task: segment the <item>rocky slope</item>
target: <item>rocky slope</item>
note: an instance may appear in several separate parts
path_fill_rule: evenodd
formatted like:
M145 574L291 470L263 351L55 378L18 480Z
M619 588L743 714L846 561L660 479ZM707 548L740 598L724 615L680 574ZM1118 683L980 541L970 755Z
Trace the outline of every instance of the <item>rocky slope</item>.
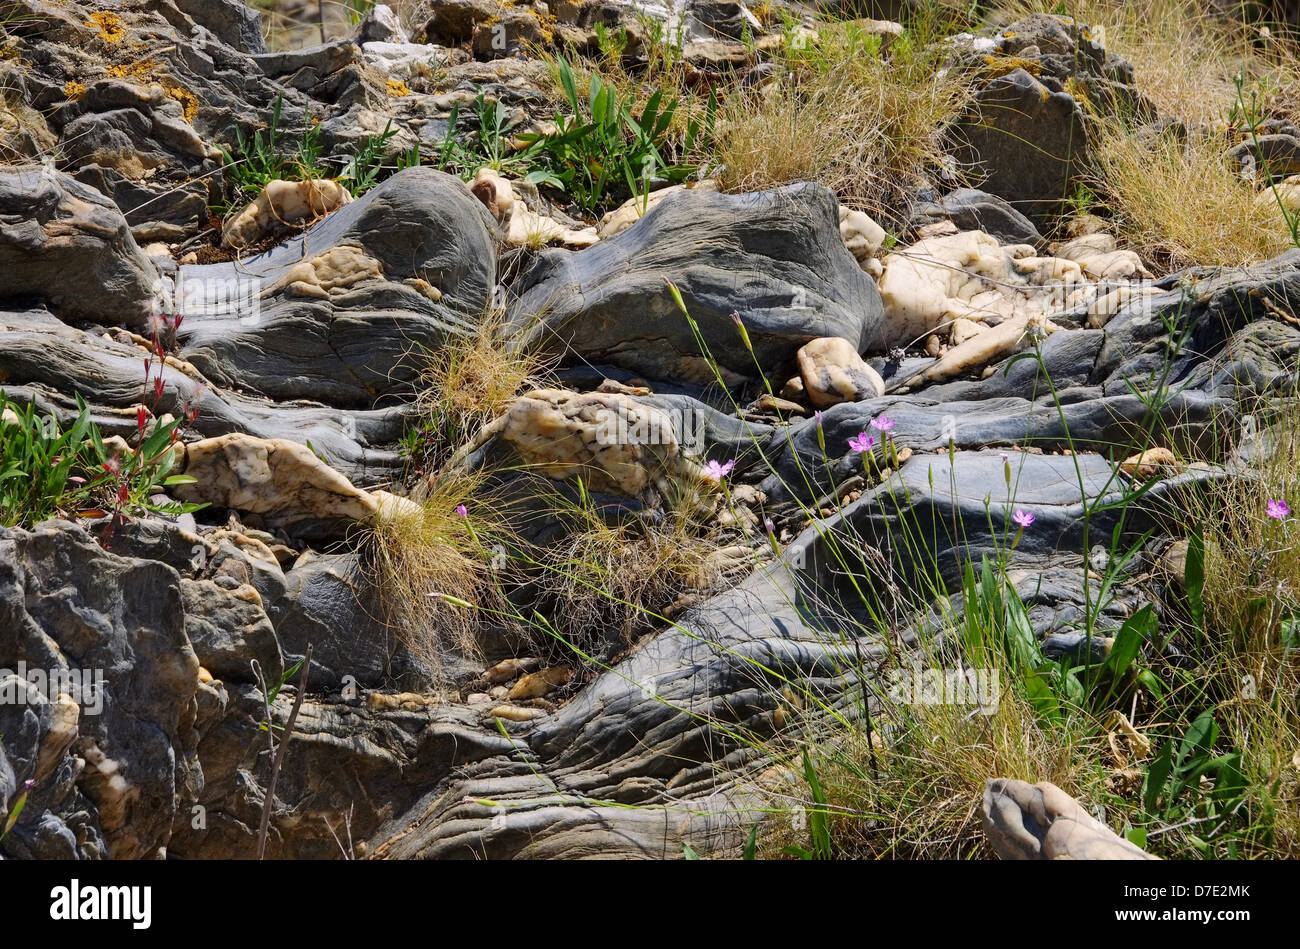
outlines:
M0 385L8 400L70 425L80 395L103 434L134 444L145 421L187 418L170 470L191 479L159 490L207 507L190 515L65 516L0 532L0 685L24 700L0 703L0 815L29 787L22 816L0 844L7 858L249 857L267 796L266 707L251 661L273 685L312 647L309 682L272 804L269 856L321 858L364 857L669 856L736 847L763 807L764 741L777 745L828 715L858 716L863 680L892 645L853 625L834 536L883 551L899 519L914 518L952 594L960 590L960 562L997 549L1012 513L984 500L1005 495L1004 460L1014 457L1021 505L1037 515L1016 551L1035 630L1045 649L1069 650L1087 544L1082 505L1119 492L1114 451L1159 423L1190 447L1220 438L1257 398L1282 390L1297 373L1300 249L1253 268L1184 271L1154 281L1138 256L1098 229L1061 241L1043 237L1054 204L1086 161L1090 111L1070 90L1154 116L1128 63L1063 19L1038 15L996 35L958 38L953 63L994 54L1014 66L979 88L953 135L956 161L987 172L979 188L920 188L896 238L815 182L758 193L720 193L702 178L599 223L520 183L407 166L350 201L300 189L252 208L233 252L210 210L231 199L222 163L236 127L316 128L327 151L350 151L381 132L390 165L418 145L429 156L481 90L508 104L523 131L555 110L530 44L592 48L601 27L645 28L622 3L563 2L548 11L485 0L439 2L428 23L403 25L379 7L346 40L268 52L252 11L233 0L17 1L0 67L9 112L25 119L2 140L10 163L0 169ZM544 354L558 367L548 387L525 396L465 444L454 465L510 483L521 464L569 486L576 477L626 517L664 511L672 484L708 482L707 462L732 460L730 541L744 552L729 581L706 585L671 618L563 687L517 688L543 665L541 652L484 623L476 654L449 652L438 678L408 647L359 536L409 514L435 486L410 477L400 440L422 417L418 354L473 338L493 307L504 313L505 347ZM683 23L685 60L703 76L750 67L739 24L755 20L743 4L699 1L651 14ZM1140 557L1158 560L1178 492L1232 473L1209 465L1168 475L1119 521L1104 512L1089 536L1150 534ZM599 422L610 410L668 429L653 447L612 454ZM103 670L102 708L93 710L22 671ZM848 442L883 416L894 421L878 484ZM800 708L782 689L792 679L824 702L821 713ZM283 727L296 695L291 680L268 708ZM1074 821L1054 791L1013 787L1029 809L1036 793ZM898 634L905 647L927 633L919 616ZM1123 591L1103 623L1117 629L1126 614ZM1005 837L1009 811L989 803Z

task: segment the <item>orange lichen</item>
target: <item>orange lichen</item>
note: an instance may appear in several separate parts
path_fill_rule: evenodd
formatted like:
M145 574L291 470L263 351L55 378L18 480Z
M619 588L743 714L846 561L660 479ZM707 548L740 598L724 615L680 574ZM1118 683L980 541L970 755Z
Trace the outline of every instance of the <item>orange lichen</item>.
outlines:
M178 86L164 86L164 90L168 96L176 101L181 105L183 116L187 122L192 122L198 112L199 101L195 95L182 87Z
M86 86L78 81L72 80L68 80L64 86L64 94L67 99L71 101L79 101L86 91Z
M123 79L128 78L141 78L148 75L160 64L156 61L146 59L129 64L111 66L107 71L107 75L111 78Z
M120 18L114 13L106 11L97 11L90 14L87 25L97 28L100 36L106 43L118 43L125 34L125 27Z
M396 97L405 97L410 95L411 91L403 80L391 78L387 80L387 92L389 96Z

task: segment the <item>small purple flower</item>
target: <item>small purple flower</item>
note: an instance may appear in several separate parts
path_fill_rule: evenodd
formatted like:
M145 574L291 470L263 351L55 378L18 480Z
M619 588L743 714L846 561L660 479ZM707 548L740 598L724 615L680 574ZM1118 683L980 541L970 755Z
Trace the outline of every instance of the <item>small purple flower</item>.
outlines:
M709 480L718 481L729 475L734 468L735 464L735 460L730 460L725 463L721 463L712 459L707 462L705 469L705 475Z
M888 432L895 426L896 420L889 418L883 414L871 420L870 425L878 431L882 433Z
M467 510L466 506L462 503L455 508L455 512L458 516L463 517L467 517Z
M823 414L821 410L814 411L814 419L816 424L818 428L823 428Z
M1288 504L1284 500L1278 499L1268 499L1266 507L1267 515L1271 518L1279 520L1284 519L1290 515L1291 511Z
M849 449L857 453L865 453L871 450L875 442L874 436L870 436L864 431L848 440Z
M1031 512L1020 509L1016 509L1013 515L1013 520L1022 530L1032 525L1035 519L1035 515Z
M1005 452L1000 452L1000 458L1004 464L1009 462L1009 455Z
M742 319L738 311L734 310L730 314L730 318L737 327L743 327Z
M764 524L766 532L770 535L775 535L776 529L774 521L769 517L765 519Z

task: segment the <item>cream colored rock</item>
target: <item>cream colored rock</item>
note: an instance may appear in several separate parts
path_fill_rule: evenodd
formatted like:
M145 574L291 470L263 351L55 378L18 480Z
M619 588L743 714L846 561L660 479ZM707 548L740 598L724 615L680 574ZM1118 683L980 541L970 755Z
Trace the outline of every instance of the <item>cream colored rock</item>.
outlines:
M571 669L561 666L554 666L536 672L525 674L510 688L507 697L510 701L516 701L543 697L569 682L573 674Z
M713 178L705 180L667 187L650 193L647 197L635 196L629 199L617 208L605 214L596 228L599 239L606 239L615 235L633 225L668 195L682 190L696 190L704 192L717 192L717 182Z
M353 196L336 181L324 179L301 181L277 180L270 181L257 198L237 214L227 219L222 230L222 245L230 249L242 249L255 243L273 231L277 225L299 225L313 221L350 202Z
M482 202L497 221L503 225L508 223L516 207L516 198L511 183L492 168L484 166L478 170L470 185L471 192Z
M839 337L824 337L811 341L800 348L796 357L808 398L815 407L823 409L842 402L855 402L878 397L884 394L884 383L878 373L867 364L849 342Z
M571 228L551 218L537 213L519 203L510 219L506 244L515 247L538 247L555 244L577 249L591 246L601 240L595 228L590 226L578 229Z
M384 275L382 265L377 259L369 257L359 245L340 243L321 254L293 265L271 286L262 292L265 297L283 290L298 296L328 299L333 295L343 293L362 283L382 279Z
M954 320L949 332L949 343L953 346L958 346L976 336L988 328L986 324L980 323L964 318Z
M462 463L479 449L495 441L512 452L518 465L549 478L561 480L582 476L589 490L619 494L651 503L672 489L672 480L698 481L703 477L701 467L684 455L671 418L659 409L619 393L578 393L557 389L540 389L523 394L456 455L453 464Z
M1129 457L1121 463L1121 470L1136 481L1145 482L1162 474L1162 472L1176 470L1180 464L1176 455L1169 448L1155 447Z
M926 369L906 380L901 386L913 389L921 385L938 383L992 364L1031 346L1035 334L1047 335L1060 329L1043 317L1020 316L987 329L959 345L951 348Z
M846 247L858 261L861 269L868 272L875 271L872 276L878 276L882 269L876 255L883 247L887 237L885 230L864 212L847 208L841 205L839 209L839 228L841 237Z
M1152 275L1146 270L1137 254L1129 250L1117 250L1115 240L1111 235L1101 232L1094 232L1071 241L1057 249L1056 256L1078 263L1086 277L1098 281L1116 281L1137 278L1151 279Z
M494 685L512 681L522 674L536 670L540 664L540 660L534 657L519 658L513 657L502 660L484 672L484 677L487 682Z
M1113 316L1137 300L1158 295L1161 291L1153 287L1139 284L1132 284L1121 286L1095 299L1088 307L1086 325L1090 329L1101 329Z
M345 525L350 522L369 523L392 517L419 516L421 509L415 502L379 491L371 493L355 487L348 479L315 456L305 445L282 439L264 439L241 433L233 433L186 444L180 470L197 480L193 483L178 485L172 489L178 498L255 515L272 529L314 521L332 522Z
M488 713L489 718L498 718L508 721L525 722L537 719L545 716L546 712L542 709L503 705L493 707Z
M1266 213L1281 218L1281 209L1285 207L1287 214L1294 215L1300 213L1300 175L1293 175L1280 182L1273 188L1264 188L1256 197L1254 202L1257 208Z
M1115 249L1110 235L1091 235L1069 243L1066 248L1077 260L1067 256L1041 257L1028 245L1002 245L980 230L927 237L887 255L878 284L884 306L889 343L908 346L960 319L992 325L1016 318L1049 315L1095 300L1098 280L1127 280L1149 276L1134 253Z

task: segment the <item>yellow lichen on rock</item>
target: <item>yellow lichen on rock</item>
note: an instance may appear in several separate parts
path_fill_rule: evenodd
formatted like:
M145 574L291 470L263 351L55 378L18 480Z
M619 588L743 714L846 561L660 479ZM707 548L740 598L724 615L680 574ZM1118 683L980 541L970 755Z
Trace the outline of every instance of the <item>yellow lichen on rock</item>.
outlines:
M985 55L984 60L987 69L986 78L990 80L1002 77L1018 69L1022 69L1037 79L1041 74L1042 65L1040 61L1011 56L1005 56Z
M95 27L98 31L99 35L105 42L114 43L121 41L125 34L125 28L120 18L114 13L107 11L94 11L89 16L87 25Z
M152 70L160 65L156 60L143 59L129 64L120 64L109 67L106 73L107 77L120 79L131 78L142 78L150 74Z
M199 103L198 98L192 93L180 86L163 86L167 96L178 102L181 106L183 116L187 122L192 122L197 114Z

